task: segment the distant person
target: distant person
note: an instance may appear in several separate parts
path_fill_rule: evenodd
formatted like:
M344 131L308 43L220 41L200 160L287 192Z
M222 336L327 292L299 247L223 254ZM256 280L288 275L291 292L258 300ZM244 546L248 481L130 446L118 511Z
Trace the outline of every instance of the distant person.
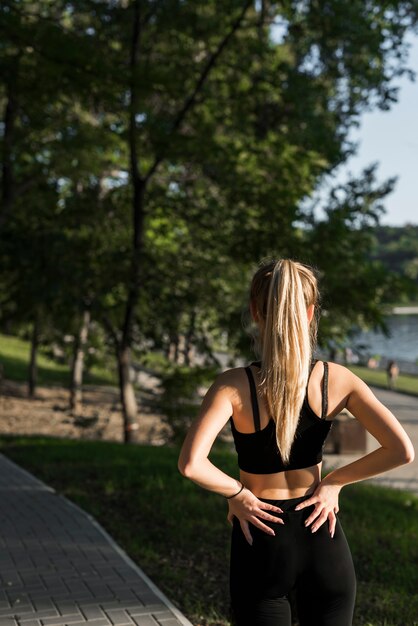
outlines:
M367 366L370 369L377 369L378 366L378 362L376 358L375 357L371 357L368 359Z
M344 350L344 359L346 364L351 364L353 361L353 351L350 347L346 346Z
M339 518L339 493L343 487L413 461L414 449L405 430L396 418L376 397L365 383L347 368L336 363L314 359L319 302L316 274L311 267L292 260L281 259L262 262L253 275L249 292L249 311L258 328L256 353L261 359L242 367L236 367L219 374L204 397L198 417L189 430L182 447L178 462L180 472L203 488L224 497L229 506L227 518L232 526L230 561L230 593L233 622L235 626L290 626L292 617L289 596L294 597L300 626L352 626L356 594L356 577L351 552ZM346 407L381 444L377 450L321 477L323 445L330 431L332 420ZM208 457L216 437L229 422L238 454L239 480L221 470ZM197 532L202 511L195 509Z
M387 365L386 372L387 372L388 386L391 390L395 389L396 382L399 374L399 368L395 360L390 360Z

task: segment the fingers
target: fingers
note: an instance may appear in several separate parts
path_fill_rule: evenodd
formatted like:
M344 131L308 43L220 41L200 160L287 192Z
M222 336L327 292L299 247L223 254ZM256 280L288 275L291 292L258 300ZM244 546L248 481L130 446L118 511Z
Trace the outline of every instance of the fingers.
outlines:
M260 509L275 511L281 513L283 513L283 510L277 506L271 505L262 501L259 501L258 504Z
M324 509L319 516L315 521L311 528L311 532L316 532L321 525L325 522L328 516L328 514Z
M259 518L255 516L250 516L249 520L253 525L262 530L268 534L274 536L275 534L274 530L262 522ZM280 524L284 524L284 521L276 517L273 521Z
M306 507L316 503L318 498L312 497L300 503L296 506L294 510L298 511L301 510Z
M273 516L264 511L275 511L279 513L283 513L282 509L273 505L271 505L262 501L258 501L258 506L260 510L253 513L264 520L274 522L285 523L276 516Z
M251 515L248 520L240 520L240 525L246 540L252 546L253 541L250 530L248 522L249 522L267 534L275 536L274 530L265 524L255 515ZM277 523L284 524L284 521L276 517L272 520Z
M311 524L318 516L320 513L320 505L321 504L317 503L314 510L308 517L305 522L305 526L307 526Z
M282 520L276 516L269 515L268 513L264 513L263 511L257 511L255 514L263 519L268 521L275 522L284 523L283 520Z
M336 521L336 517L334 513L332 512L331 511L328 515L328 519L329 525L328 523L329 528L329 532L332 539L333 538L335 533Z
M244 520L243 520L241 521L240 522L241 528L245 538L250 545L252 545L253 541L252 537L250 532L248 523Z
M321 510L317 507L316 510L309 516L305 522L305 528L311 524L311 532L316 532L324 522L328 519L329 523L329 531L332 538L334 535L336 523L336 516L334 511L327 511L325 508Z

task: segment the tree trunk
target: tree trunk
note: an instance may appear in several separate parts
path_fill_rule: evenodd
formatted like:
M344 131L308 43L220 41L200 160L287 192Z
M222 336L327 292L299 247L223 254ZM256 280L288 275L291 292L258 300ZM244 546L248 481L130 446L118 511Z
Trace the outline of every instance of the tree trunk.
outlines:
M163 353L166 359L169 360L170 360L170 351L171 345L170 340L166 341L165 341L163 345Z
M137 406L133 388L129 378L130 354L135 313L140 291L140 257L143 245L143 227L145 208L145 194L148 183L165 157L164 153L157 154L147 173L141 177L138 155L138 137L136 117L140 109L138 71L141 35L141 29L145 22L141 21L142 0L133 0L132 5L132 32L129 63L130 72L128 113L129 117L129 125L127 134L130 160L130 181L132 185L132 202L133 236L131 271L126 305L118 357L120 391L125 425L124 432L125 443L135 439L133 433L138 427L136 416ZM254 0L247 1L240 14L208 60L193 90L186 98L174 120L170 131L173 136L180 128L186 115L195 105L197 98L217 60L231 38L240 26L248 9ZM178 358L178 339L176 349L176 363Z
M196 318L196 313L194 309L191 311L189 327L186 334L185 338L184 357L184 362L187 366L191 366L191 355L193 344L194 335Z
M173 336L173 347L174 349L173 360L175 364L178 364L179 360L179 337L178 333L175 333Z
M130 366L131 362L130 347L120 348L117 352L118 370L119 378L120 398L122 406L124 421L124 443L130 443L136 441L138 437L136 433L139 427L137 420L137 404L135 394L134 387L130 379Z
M3 133L2 176L2 181L0 221L0 227L4 224L11 210L14 198L14 184L13 149L14 145L15 126L18 106L17 101L17 78L19 62L19 55L15 60L15 71L11 75L7 81L6 101L4 110L3 123L4 128Z
M37 355L39 343L39 326L38 317L36 316L33 324L31 342L30 361L29 365L28 378L28 389L29 397L33 398L35 396L35 392L37 380Z
M82 388L84 365L85 348L87 341L91 316L90 312L87 308L83 313L81 326L77 335L74 347L74 356L72 366L70 390L70 408L73 415L77 415L81 412L82 402Z
M139 57L141 29L141 0L135 0L132 5L133 12L132 27L132 35L130 52L129 119L128 140L130 160L130 180L133 188L132 201L132 212L133 232L131 270L128 293L123 324L121 341L118 350L118 363L120 392L124 421L124 439L126 443L136 440L135 432L138 428L137 417L137 405L133 387L129 376L131 360L132 333L135 313L139 295L140 285L140 255L143 243L144 197L146 186L140 174L138 159L136 116L139 109L138 100L138 83L137 72Z

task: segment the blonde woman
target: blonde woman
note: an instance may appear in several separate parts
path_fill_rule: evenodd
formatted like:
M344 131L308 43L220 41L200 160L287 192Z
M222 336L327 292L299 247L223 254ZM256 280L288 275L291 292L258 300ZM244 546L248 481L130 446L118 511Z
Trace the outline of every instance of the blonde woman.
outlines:
M178 466L181 473L202 487L225 497L229 507L227 518L232 525L230 576L231 609L236 626L291 626L289 592L294 589L300 626L348 626L352 624L356 592L356 577L351 554L339 517L339 493L345 485L357 482L413 460L414 450L410 439L397 419L374 395L367 385L342 365L312 360L316 339L319 297L314 269L295 261L282 259L262 263L253 276L250 291L250 312L259 329L257 350L262 359L242 368L234 368L220 374L206 393L199 415L187 434L180 454ZM382 445L378 449L351 463L333 471L321 480L323 447L335 416L346 407ZM240 472L239 482L210 463L208 456L215 438L229 420L234 438Z

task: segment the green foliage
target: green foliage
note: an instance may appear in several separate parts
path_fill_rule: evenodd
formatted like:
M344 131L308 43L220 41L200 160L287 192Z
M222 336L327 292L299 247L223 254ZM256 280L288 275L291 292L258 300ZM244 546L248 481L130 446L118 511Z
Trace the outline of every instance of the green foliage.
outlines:
M387 375L386 371L353 365L348 365L349 369L353 371L358 376L368 384L388 389ZM402 392L418 396L418 376L414 375L400 374L396 381L396 390Z
M0 334L0 362L4 370L4 377L8 379L23 382L27 379L27 367L30 347L28 342L17 337ZM39 384L44 385L49 385L53 384L64 385L68 384L70 373L68 364L60 363L48 356L48 350L41 350L38 360L39 380ZM90 371L86 374L86 382L93 384L103 384L116 383L116 375L113 367L109 368L109 363L100 365L98 364L92 366Z
M86 305L108 333L107 343L115 345L132 322L129 338L135 353L143 355L145 348L166 349L173 337L188 334L191 344L214 360L213 347L226 332L231 350L246 354L249 345L240 325L247 303L248 279L262 257L290 256L316 265L323 277L324 307L321 342L342 338L351 324L382 324L382 305L391 298L404 299L412 283L384 271L382 265L366 254L372 240L370 224L377 223L393 181L378 185L374 167L330 196L325 220L313 219L306 203L324 179L356 149L348 141L349 128L358 123L361 112L375 106L387 109L397 99L393 79L408 72L405 36L417 26L417 12L414 0L327 2L294 1L253 3L239 0L182 2L178 0L112 3L102 0L63 1L3 0L1 7L0 103L3 114L1 149L11 165L9 181L14 201L1 207L0 253L1 323L14 329L40 318L44 344L63 333L75 334ZM132 163L136 161L143 197L140 220L132 213ZM137 10L140 32L138 53L132 56ZM417 277L413 262L406 271L411 278ZM126 313L132 299L134 311L132 318Z
M373 232L375 240L374 239L373 257L382 261L389 271L407 276L415 286L415 292L409 297L418 299L418 227L410 224L400 227L379 225Z
M321 323L319 340L322 345L327 345L330 340L337 342L343 339L354 324L360 327L379 327L385 330L384 315L387 304L398 300L405 294L411 292L412 284L403 275L388 271L387 267L373 254L376 227L383 210L383 201L394 185L393 178L380 185L376 179L376 164L364 170L360 178L348 180L346 184L332 188L326 201L326 218L321 220L312 217L312 225L306 239L310 259L321 271L322 302L323 316Z
M163 415L163 420L169 428L169 438L171 442L180 443L183 439L192 422L197 416L199 412L201 401L200 387L208 387L218 372L215 367L205 367L197 366L193 368L173 365L170 370L162 374L159 386L161 395L157 402L157 408Z
M0 438L2 452L49 484L93 515L133 559L179 607L193 623L205 626L228 626L228 565L230 541L230 527L226 520L227 507L223 498L205 491L182 477L176 469L179 450L175 447L125 446L115 443L4 436ZM353 626L402 626L415 624L418 607L418 571L416 565L418 557L418 498L408 492L359 483L345 487L341 492L339 517L351 549L358 581L358 586ZM238 476L235 456L223 445L213 450L210 458L218 467L232 476Z

